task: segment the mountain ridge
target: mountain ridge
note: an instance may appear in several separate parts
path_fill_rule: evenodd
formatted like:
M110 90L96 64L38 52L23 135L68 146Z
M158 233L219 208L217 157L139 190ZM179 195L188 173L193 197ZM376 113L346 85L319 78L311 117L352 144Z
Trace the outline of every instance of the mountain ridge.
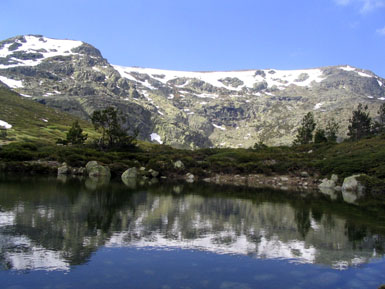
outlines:
M291 143L302 118L308 111L313 111L320 126L325 126L327 120L333 117L341 124L340 138L345 137L349 118L352 110L360 103L367 105L373 117L376 113L379 106L385 99L385 80L370 71L346 65L303 69L298 70L254 69L231 71L208 71L202 72L170 70L112 65L104 58L99 50L91 45L81 41L53 39L42 36L28 35L14 37L0 42L0 80L16 92L52 107L86 118L95 110L111 105L117 107L127 116L128 120L125 126L131 132L138 127L142 139L184 148L213 147L248 147L260 141L270 145L287 145Z

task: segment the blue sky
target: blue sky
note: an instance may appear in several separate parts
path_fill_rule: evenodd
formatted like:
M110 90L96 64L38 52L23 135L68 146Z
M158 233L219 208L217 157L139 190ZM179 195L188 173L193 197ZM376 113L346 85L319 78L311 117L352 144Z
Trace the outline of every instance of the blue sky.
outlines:
M371 70L380 76L385 77L385 0L196 0L101 0L2 0L2 8L0 12L0 40L22 34L42 34L48 37L81 40L96 46L112 64L168 69L197 71L255 69L260 68L293 69L345 64Z

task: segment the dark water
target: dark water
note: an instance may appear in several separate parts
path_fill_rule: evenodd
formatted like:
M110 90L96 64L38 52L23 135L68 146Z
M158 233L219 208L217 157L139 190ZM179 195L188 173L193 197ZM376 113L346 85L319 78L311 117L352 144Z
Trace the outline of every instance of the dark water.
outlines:
M117 182L108 184L73 179L61 180L46 178L0 178L0 288L225 288L376 288L385 282L385 214L381 204L373 204L369 207L344 203L340 197L321 196L262 190L233 189L206 185L157 185L149 188L131 189Z

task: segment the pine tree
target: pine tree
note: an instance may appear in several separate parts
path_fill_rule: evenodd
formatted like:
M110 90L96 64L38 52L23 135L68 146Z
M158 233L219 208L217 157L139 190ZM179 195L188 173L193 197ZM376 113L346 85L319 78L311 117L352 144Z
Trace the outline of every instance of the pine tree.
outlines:
M374 123L373 128L373 133L376 134L384 134L385 132L385 103L383 103L380 107L378 112L379 116L378 118L379 120Z
M371 135L372 131L372 120L367 111L368 107L367 106L363 107L360 103L357 108L357 110L353 111L353 114L351 119L349 119L350 125L349 123L348 130L348 136L350 136L350 139L355 141Z
M114 107L109 107L105 109L100 111L96 111L92 114L91 119L95 129L101 131L102 135L99 141L99 147L101 148L124 147L122 146L128 147L132 146L136 139L137 132L134 136L129 136L125 130L123 129L122 124L125 120L121 113L119 113Z
M327 139L327 141L331 143L335 143L337 140L337 136L339 129L339 124L336 122L334 118L333 118L328 121L325 131L325 135Z
M87 134L84 134L82 129L80 126L78 121L75 121L72 125L66 136L66 139L68 143L77 144L84 144L84 143L88 136Z
M307 144L311 142L313 138L313 131L315 130L316 124L314 120L314 117L312 112L307 113L302 120L302 122L301 126L298 130L296 138L293 143L294 145L301 144Z
M314 143L326 143L328 140L325 134L325 130L320 128L318 128L315 132L314 139Z

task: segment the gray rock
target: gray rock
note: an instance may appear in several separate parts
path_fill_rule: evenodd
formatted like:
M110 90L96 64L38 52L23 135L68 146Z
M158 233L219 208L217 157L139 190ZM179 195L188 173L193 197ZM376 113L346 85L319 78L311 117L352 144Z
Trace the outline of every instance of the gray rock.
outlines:
M123 173L121 176L122 182L127 186L133 189L135 189L137 184L137 181L138 171L136 167L132 167L123 172Z
M342 195L345 202L351 203L355 203L356 201L364 196L365 188L363 184L359 182L357 178L362 175L355 175L345 178L342 187Z
M57 174L60 175L67 175L71 174L71 168L64 162L58 169L58 170Z
M154 178L158 177L159 176L159 172L152 169L150 169L149 172L150 175Z
M336 184L338 180L338 175L334 174L332 174L331 178L332 182L333 180Z
M174 168L179 169L184 169L185 167L182 161L178 160L175 162L174 163Z
M318 186L319 189L321 193L325 194L330 196L332 200L335 200L337 198L336 189L335 191L336 184L336 180L338 177L336 178L336 175L333 175L330 180L326 178L322 180L322 181Z
M188 172L185 176L185 180L189 183L193 183L195 179L195 176L193 174L189 173Z
M309 173L305 171L301 171L303 172L300 172L301 177L309 177Z
M110 169L106 166L104 166L100 164L96 161L91 161L86 164L86 170L89 177L110 177Z
M333 191L336 185L335 181L331 179L332 180L329 180L325 178L326 179L323 179L321 183L318 186L321 190L322 188L333 189Z
M342 187L342 191L345 192L355 192L361 194L363 194L365 190L365 186L356 179L362 175L354 175L346 178L345 177Z
M81 176L85 174L86 170L86 168L82 167L78 167L80 168L73 168L72 171L72 175Z
M125 179L131 178L136 179L138 175L138 171L136 167L131 167L133 168L130 168L124 171L122 175L121 176L122 180Z
M286 176L281 176L280 179L282 182L288 182L289 180L290 179Z

